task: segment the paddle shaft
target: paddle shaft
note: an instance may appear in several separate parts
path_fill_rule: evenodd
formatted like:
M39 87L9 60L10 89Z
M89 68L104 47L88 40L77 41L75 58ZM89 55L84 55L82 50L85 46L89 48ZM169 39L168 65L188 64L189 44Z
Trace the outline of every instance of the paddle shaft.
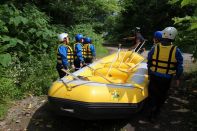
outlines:
M133 53L137 48L140 43L138 43L136 47L134 49L133 48L131 53L125 62L127 62L132 55Z
M144 61L144 57L141 61L136 64L135 65L135 66L128 69L129 70L131 70L137 66L142 62Z
M139 51L145 43L145 40L141 45L139 49L138 49L136 53L140 52ZM136 54L134 54L134 55L130 61L128 62L131 63L134 58L135 58Z
M118 66L119 69L121 65L122 64L127 53L127 51L125 51L124 55L119 65Z
M107 76L111 70L112 67L115 62L118 58L121 48L121 44L119 44L118 51L114 58L114 59L111 64L110 67L107 72L106 75Z

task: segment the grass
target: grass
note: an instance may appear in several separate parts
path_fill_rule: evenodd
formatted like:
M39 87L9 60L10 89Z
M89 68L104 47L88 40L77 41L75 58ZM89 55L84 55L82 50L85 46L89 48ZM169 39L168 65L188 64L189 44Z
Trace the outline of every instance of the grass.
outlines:
M108 51L105 47L99 47L101 48L96 48L96 58L101 58L107 55L108 55L109 52Z
M8 111L8 103L4 101L1 101L0 99L0 120L3 120L5 117Z

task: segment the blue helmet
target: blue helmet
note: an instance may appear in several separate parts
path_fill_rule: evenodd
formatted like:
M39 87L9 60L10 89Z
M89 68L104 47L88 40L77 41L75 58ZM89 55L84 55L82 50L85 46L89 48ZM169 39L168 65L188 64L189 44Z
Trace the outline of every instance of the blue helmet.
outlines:
M154 38L158 39L159 40L163 39L162 38L162 31L156 31L154 34Z
M91 38L90 37L86 37L84 40L84 43L91 43Z
M82 34L78 34L75 36L75 39L78 43L82 38L83 40L83 35Z

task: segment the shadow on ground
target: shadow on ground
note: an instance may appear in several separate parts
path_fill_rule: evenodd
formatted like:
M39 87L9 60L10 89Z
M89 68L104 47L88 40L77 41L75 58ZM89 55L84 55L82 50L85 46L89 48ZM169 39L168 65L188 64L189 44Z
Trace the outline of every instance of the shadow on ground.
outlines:
M51 131L108 131L113 130L111 131L117 130L121 130L122 127L128 123L128 120L96 120L92 121L88 120L82 120L80 119L63 116L60 116L55 114L51 111L49 109L50 107L48 103L46 103L35 112L31 119L27 128L28 131Z
M147 121L145 112L142 112L138 114L131 116L130 119L124 120L98 120L90 121L73 118L62 116L55 115L54 113L49 110L49 106L47 103L42 106L35 112L30 121L27 128L28 131L65 131L120 131L118 130L125 131L142 131L146 130L147 131L160 130L164 131L165 130L174 130L189 131L193 131L197 130L197 116L196 107L197 103L196 100L196 96L188 94L184 91L184 93L180 91L175 91L173 89L169 91L171 95L165 104L162 111L160 115L155 122L151 122Z

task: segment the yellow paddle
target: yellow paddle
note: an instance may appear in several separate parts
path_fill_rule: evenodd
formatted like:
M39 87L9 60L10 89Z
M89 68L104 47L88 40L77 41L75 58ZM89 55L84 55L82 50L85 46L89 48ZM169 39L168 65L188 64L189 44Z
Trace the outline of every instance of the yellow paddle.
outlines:
M114 59L111 64L109 69L108 70L106 74L107 77L109 73L110 72L113 65L116 61L118 58L121 48L121 44L119 44L118 51L114 58Z

